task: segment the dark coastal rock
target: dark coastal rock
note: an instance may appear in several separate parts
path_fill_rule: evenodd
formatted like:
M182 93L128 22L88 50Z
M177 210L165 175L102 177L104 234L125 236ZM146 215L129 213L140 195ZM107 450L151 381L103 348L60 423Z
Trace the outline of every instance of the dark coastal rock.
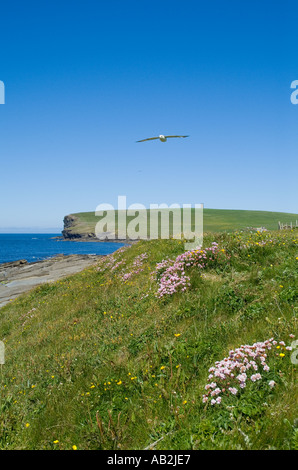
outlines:
M14 267L22 265L27 264L27 260L23 259L21 260L14 261L12 262L2 263L0 266L1 268L5 268Z
M77 220L78 219L74 216L72 215L68 215L66 216L65 216L63 221L64 225L64 229L67 229L72 227Z
M79 239L84 238L84 235L79 233L73 232L68 229L64 229L62 232L63 237L68 240Z

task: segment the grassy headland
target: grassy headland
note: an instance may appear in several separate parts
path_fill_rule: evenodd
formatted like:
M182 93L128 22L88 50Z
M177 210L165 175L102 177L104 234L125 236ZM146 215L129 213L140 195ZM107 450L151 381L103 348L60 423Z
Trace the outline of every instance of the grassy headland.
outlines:
M298 234L295 230L257 233L244 232L207 234L204 239L204 250L190 253L185 259L183 242L175 240L141 241L104 258L97 264L80 273L51 284L44 284L0 309L0 337L5 343L6 361L1 370L0 421L0 449L7 449L106 449L293 449L298 447L296 369L295 352L286 348L297 338L296 319L298 304ZM217 362L225 359L226 367L222 377L216 375ZM242 346L237 364L232 375L233 352ZM256 355L246 360L247 350ZM263 346L247 347L268 340Z
M277 230L279 222L285 223L296 222L298 219L298 214L262 211L240 210L204 209L204 232L215 233L215 232L239 230L250 228L264 227L269 230ZM95 212L84 212L80 213L71 214L65 218L66 222L66 231L68 236L73 237L77 235L86 236L94 234L96 225L101 217L95 215ZM147 219L149 228L150 222L149 210L145 211L140 211L140 216ZM115 211L116 221L116 227L117 229L118 210ZM127 223L134 218L132 217L127 217ZM170 229L172 228L170 220Z

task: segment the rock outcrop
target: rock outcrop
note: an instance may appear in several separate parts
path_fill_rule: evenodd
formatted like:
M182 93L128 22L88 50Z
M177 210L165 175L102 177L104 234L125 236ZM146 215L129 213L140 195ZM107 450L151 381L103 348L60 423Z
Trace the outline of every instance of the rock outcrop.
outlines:
M90 231L89 223L84 225L80 219L74 215L71 214L64 217L64 228L62 232L63 238L66 240L78 240L87 241L98 240L95 234Z
M56 257L46 260L33 263L29 263L24 260L17 261L9 263L0 264L0 308L20 295L43 283L53 282L66 276L74 274L96 263L100 257L99 255L71 255L67 256L61 255L56 256Z

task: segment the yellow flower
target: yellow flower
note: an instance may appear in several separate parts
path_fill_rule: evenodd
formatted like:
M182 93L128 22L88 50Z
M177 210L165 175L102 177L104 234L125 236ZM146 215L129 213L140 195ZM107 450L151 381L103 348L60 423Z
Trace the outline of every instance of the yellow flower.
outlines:
M178 337L182 334L178 333L180 334L176 334L173 336Z
M59 440L56 440L52 442L55 444L59 443Z
M25 425L27 429L30 425L30 423L27 423Z
M77 446L75 445L73 445L72 448L73 450L77 450Z
M117 381L117 385L121 385L122 383L121 379L118 383Z
M161 365L160 370L162 370L166 367L164 366L162 366Z
M278 354L281 356L279 357L284 357L286 355L283 353Z

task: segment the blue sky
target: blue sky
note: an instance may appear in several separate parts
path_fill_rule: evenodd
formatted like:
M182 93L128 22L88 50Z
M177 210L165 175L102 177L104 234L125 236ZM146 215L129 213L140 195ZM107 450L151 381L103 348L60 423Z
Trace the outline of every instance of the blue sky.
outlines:
M167 0L51 1L13 1L1 3L0 56L0 79L5 83L6 103L0 106L0 157L1 161L0 210L0 230L8 227L61 228L64 214L94 210L101 202L116 205L118 195L127 195L127 203L190 204L202 203L209 208L267 210L297 213L298 162L297 155L298 133L298 107L291 103L291 82L298 79L297 44L298 5L296 0L245 0L183 1ZM135 143L140 139L156 135L176 133L190 135L188 139L172 139L165 143L158 141Z

